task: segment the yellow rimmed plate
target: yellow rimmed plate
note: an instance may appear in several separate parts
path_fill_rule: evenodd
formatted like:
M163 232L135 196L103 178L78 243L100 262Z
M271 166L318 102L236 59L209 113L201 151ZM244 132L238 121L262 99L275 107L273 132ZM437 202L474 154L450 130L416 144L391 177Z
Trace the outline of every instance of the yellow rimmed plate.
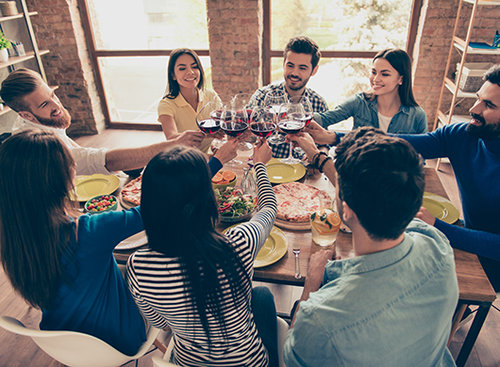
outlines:
M279 159L273 158L266 165L269 178L270 182L276 184L292 182L297 181L304 177L306 173L306 168L301 163L293 164L294 165L284 163Z
M77 176L75 179L75 185L76 201L86 201L93 197L100 195L107 195L112 193L117 190L120 185L120 181L118 177L114 175L94 174L93 175L81 176Z
M277 227L273 226L270 234L266 241L257 255L254 262L254 268L259 268L267 266L275 263L281 259L288 251L288 241L284 233ZM234 225L222 231L225 233L231 228L234 227Z
M426 208L433 216L447 223L451 224L455 222L459 219L460 214L458 209L448 200L438 195L426 192L424 194L422 206Z

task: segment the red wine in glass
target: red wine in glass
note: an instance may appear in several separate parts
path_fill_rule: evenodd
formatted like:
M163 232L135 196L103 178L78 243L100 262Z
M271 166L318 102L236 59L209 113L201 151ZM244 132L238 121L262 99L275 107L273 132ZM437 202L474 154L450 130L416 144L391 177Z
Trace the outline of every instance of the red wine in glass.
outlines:
M220 122L221 121L210 118L198 122L199 127L204 133L209 134L213 134L220 130Z
M228 135L234 137L236 137L242 134L247 130L249 126L248 123L242 121L238 121L232 122L222 121L220 125L221 129Z
M251 132L258 136L266 138L272 134L276 128L276 124L271 122L257 122L259 123L254 123L250 125L250 128Z
M253 110L252 108L248 108L247 106L246 111L249 121L251 120L252 112L253 114Z
M306 126L312 121L313 115L312 113L306 113L302 119L303 120L305 124L304 126Z
M301 120L283 120L278 123L279 128L284 132L288 134L292 134L300 132L305 125L305 122Z

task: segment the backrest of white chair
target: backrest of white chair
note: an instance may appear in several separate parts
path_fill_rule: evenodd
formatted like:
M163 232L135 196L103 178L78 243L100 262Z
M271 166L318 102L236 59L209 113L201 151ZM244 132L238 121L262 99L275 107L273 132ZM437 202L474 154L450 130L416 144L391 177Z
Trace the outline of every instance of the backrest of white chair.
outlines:
M284 345L289 327L288 323L281 318L277 316L278 328L277 326L278 332L278 339L277 344L278 348L279 366L281 367L285 367L285 364L283 358L283 353Z
M5 316L0 316L0 326L7 330L17 334L31 337L39 347L53 358L66 365L72 367L113 367L118 366L132 359L136 359L144 354L154 341L160 330L152 327L146 341L135 356L128 356L122 353L103 341L93 336L83 333L68 331L54 331L31 329L26 327L19 321L11 317Z

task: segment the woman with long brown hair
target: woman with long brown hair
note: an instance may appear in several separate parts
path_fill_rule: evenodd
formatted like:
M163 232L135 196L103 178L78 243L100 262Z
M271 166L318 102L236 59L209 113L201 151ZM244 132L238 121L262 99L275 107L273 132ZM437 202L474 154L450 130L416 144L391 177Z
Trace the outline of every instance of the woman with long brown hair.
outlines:
M161 328L169 326L173 331L175 345L172 357L173 363L188 366L277 366L276 333L276 317L274 302L262 306L256 292L252 293L253 264L255 256L266 240L273 225L277 209L275 196L267 176L265 165L273 153L263 138L253 152L258 190L258 211L250 221L233 227L223 236L214 228L218 217L217 207L205 158L201 152L193 148L177 147L158 155L150 161L143 175L141 207L149 248L137 251L128 259L127 278L133 296L146 318L155 326ZM270 316L263 328L259 321L255 308ZM166 209L158 216L158 207ZM274 337L266 337L272 333L274 324Z
M199 130L196 123L196 115L208 102L216 102L221 103L220 98L214 90L205 87L205 76L202 64L196 52L190 49L184 48L180 48L172 51L169 56L169 60L167 68L167 90L166 94L160 102L158 106L158 120L161 124L162 128L167 140L177 137L180 133L190 130ZM201 141L200 150L206 152L210 146L212 139L207 137ZM205 135L199 131L200 141Z
M426 132L428 128L426 114L416 101L413 94L412 85L411 59L405 51L400 49L385 49L376 54L373 60L369 78L371 90L369 92L359 93L329 111L314 115L314 120L324 128L353 116L353 129L363 126L370 126L379 128L385 132L396 133L416 134Z
M121 241L143 229L139 209L80 216L72 207L69 196L73 188L75 164L69 150L53 133L39 130L27 130L13 135L0 145L0 191L2 195L0 202L0 256L3 267L15 290L31 305L42 310L41 329L50 330L68 330L86 333L100 338L127 355L134 355L145 340L145 323L129 292L112 254L113 248Z

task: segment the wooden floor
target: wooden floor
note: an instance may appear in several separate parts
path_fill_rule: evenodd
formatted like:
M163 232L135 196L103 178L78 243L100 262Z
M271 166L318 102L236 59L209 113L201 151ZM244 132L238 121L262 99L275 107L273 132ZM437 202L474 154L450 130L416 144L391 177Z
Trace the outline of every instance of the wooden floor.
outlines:
M43 366L58 367L63 366L43 353L29 338L15 335L0 328L0 367L39 367ZM490 311L466 366L471 367L500 367L500 310L500 299L496 299L494 306L498 309L492 308ZM162 132L119 130L106 130L97 136L83 137L76 140L82 145L98 147L100 146L115 147L138 146L163 140ZM8 315L19 319L27 326L36 328L40 320L40 312L28 306L12 289L4 272L0 268L0 315ZM293 303L300 295L301 289L297 287L279 286L270 284L271 291L275 295L278 313L288 313ZM444 163L440 167L439 176L452 202L460 209L460 204L458 191L450 164ZM455 357L470 325L470 322L457 331L450 348ZM151 355L161 356L160 352L156 350L139 360L139 367L152 367ZM134 362L129 362L125 366L130 367L134 366ZM426 162L432 166L435 162Z

